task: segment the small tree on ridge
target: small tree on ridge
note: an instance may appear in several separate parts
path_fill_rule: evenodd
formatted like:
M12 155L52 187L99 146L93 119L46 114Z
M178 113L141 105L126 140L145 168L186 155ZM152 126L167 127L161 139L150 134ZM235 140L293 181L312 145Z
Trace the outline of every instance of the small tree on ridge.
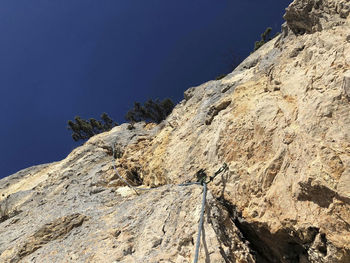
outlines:
M91 118L88 120L81 119L81 117L77 116L74 118L75 122L71 120L68 121L68 125L67 129L72 131L72 137L74 141L76 141L88 139L93 136L102 132L108 131L118 124L111 119L105 112L101 116L102 121L101 121Z
M137 102L134 103L134 107L130 110L129 110L125 116L126 120L132 123L143 121L148 121L157 123L157 124L164 120L172 111L175 106L171 99L168 98L161 101L157 99L154 101L151 99L145 102L143 106L141 103Z

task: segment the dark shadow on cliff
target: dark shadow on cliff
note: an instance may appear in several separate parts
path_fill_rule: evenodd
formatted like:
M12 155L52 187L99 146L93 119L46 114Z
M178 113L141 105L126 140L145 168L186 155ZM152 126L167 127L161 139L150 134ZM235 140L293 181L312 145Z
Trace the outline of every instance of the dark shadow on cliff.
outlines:
M222 189L217 200L229 214L230 219L233 223L240 231L242 235L241 237L242 241L248 241L251 252L256 258L256 263L273 263L277 262L290 263L309 262L308 260L307 253L309 248L319 232L319 229L314 227L310 227L304 230L305 236L303 240L297 237L299 235L292 236L293 229L285 228L275 233L271 233L267 225L256 222L249 222L245 220L237 209L236 206L225 199L225 194L226 188L229 178L229 173L226 172L221 175L221 181ZM221 221L219 229L214 229L219 239L220 245L223 244L228 247L235 247L231 240L227 240L228 235L225 234L224 219L224 214L219 215ZM211 222L210 213L210 207L207 205L206 212L209 224ZM225 257L226 262L233 262L232 259L226 259Z
M259 222L249 222L244 219L239 211L237 211L236 207L226 200L222 199L218 199L230 214L231 219L240 231L242 233L243 239L248 241L250 247L255 253L257 263L277 263L281 262L286 263L290 263L309 262L308 257L308 251L318 234L324 235L324 240L326 240L326 236L322 233L319 232L319 228L314 227L310 227L303 229L302 233L295 233L293 228L285 228L280 230L275 233L271 233L267 225ZM327 255L327 251L326 242L320 247L319 251L325 255ZM301 240L300 236L304 237Z
M232 263L236 262L232 255L233 255L232 251L231 250L234 246L230 237L229 232L230 230L226 228L222 219L226 219L224 213L222 213L224 208L222 209L218 209L219 215L213 216L212 217L212 212L211 207L207 202L206 204L206 208L205 212L207 224L211 224L216 236L219 243L219 250L221 255L224 259L226 263ZM225 252L223 248L224 247L228 247L229 249L229 255L227 255L227 251ZM207 252L206 250L206 254L207 256ZM204 232L203 235L205 235ZM208 256L209 258L209 253Z
M228 171L225 171L225 172L221 174L222 189L221 193L220 198L224 198L224 194L225 192L226 186L228 179Z
M205 228L203 224L202 229L202 240L203 246L205 253L205 263L211 263L210 258L210 257L207 244L206 241L206 237Z

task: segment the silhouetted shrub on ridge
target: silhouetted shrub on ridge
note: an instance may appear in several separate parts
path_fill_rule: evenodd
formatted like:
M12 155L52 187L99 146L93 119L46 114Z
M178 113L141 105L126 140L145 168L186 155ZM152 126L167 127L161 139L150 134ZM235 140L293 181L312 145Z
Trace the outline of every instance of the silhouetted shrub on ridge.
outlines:
M261 39L260 41L256 41L254 47L254 51L258 50L258 49L271 39L270 36L270 32L271 34L272 29L273 28L269 27L264 31L265 32L261 34Z
M72 137L74 141L76 141L88 139L93 136L102 132L108 131L112 129L114 127L118 125L118 124L111 119L105 112L101 116L102 121L101 121L91 118L88 120L81 119L78 115L74 118L75 122L71 120L68 121L68 125L67 129L72 131Z
M130 122L128 129L133 129L136 122L142 121L159 123L167 117L172 111L175 106L171 99L168 98L161 101L157 99L154 101L151 99L147 101L142 106L140 102L135 102L133 108L126 113L125 119ZM88 139L97 134L110 130L118 124L114 121L104 112L101 116L101 121L91 118L89 120L85 120L78 116L74 117L74 121L69 120L67 129L72 131L72 137L74 141L84 140Z
M129 110L125 116L125 119L131 123L131 124L142 121L159 123L165 119L172 111L175 106L171 99L168 98L161 101L157 99L154 101L151 99L145 102L143 106L141 103L137 102L134 103L134 107L130 110Z

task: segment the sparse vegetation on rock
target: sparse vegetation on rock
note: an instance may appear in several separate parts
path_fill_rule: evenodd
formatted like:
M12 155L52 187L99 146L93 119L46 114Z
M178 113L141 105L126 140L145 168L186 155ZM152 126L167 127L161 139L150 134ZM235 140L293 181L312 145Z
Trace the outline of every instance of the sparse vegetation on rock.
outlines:
M131 123L143 121L147 121L152 122L159 123L165 119L172 111L175 105L171 99L167 98L161 101L157 99L154 101L151 99L147 101L142 106L140 102L135 102L133 108L126 113L125 119Z
M106 112L101 115L101 120L102 121L91 118L89 120L85 120L78 116L74 117L75 122L71 120L68 121L68 126L67 128L72 131L72 137L74 141L76 141L88 139L93 136L99 133L107 131L118 125L118 124L111 119Z
M171 99L167 98L161 101L157 99L153 100L151 99L147 101L142 106L140 102L135 102L133 108L129 110L125 116L125 119L130 122L128 129L131 130L133 129L136 122L144 121L149 122L159 123L165 119L172 111L175 105ZM69 120L67 129L72 131L72 137L74 141L84 140L88 139L97 134L110 130L119 124L109 117L107 113L103 113L101 116L101 120L97 120L93 118L88 119L90 120L85 120L78 116L74 117L74 121Z
M258 49L271 39L270 36L270 32L271 34L272 29L273 28L269 27L264 31L265 32L261 34L261 39L260 41L256 41L254 47L254 51L258 50Z

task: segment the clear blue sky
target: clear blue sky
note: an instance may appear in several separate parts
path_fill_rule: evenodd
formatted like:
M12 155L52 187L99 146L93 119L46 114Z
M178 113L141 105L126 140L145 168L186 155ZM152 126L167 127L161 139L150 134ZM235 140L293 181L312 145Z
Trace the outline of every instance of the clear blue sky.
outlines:
M1 0L0 5L0 109L2 117L0 133L1 143L0 160L1 168L0 177L4 177L24 168L34 165L62 159L76 146L66 128L66 122L77 114L84 118L99 117L102 112L106 112L118 122L123 122L123 116L136 100L143 102L149 98L158 98L171 97L176 103L182 99L184 90L214 78L218 75L229 71L232 57L243 59L252 51L254 44L266 27L271 26L274 32L279 31L283 20L284 9L290 4L291 0L219 0L179 0L175 1L157 0L10 0Z

